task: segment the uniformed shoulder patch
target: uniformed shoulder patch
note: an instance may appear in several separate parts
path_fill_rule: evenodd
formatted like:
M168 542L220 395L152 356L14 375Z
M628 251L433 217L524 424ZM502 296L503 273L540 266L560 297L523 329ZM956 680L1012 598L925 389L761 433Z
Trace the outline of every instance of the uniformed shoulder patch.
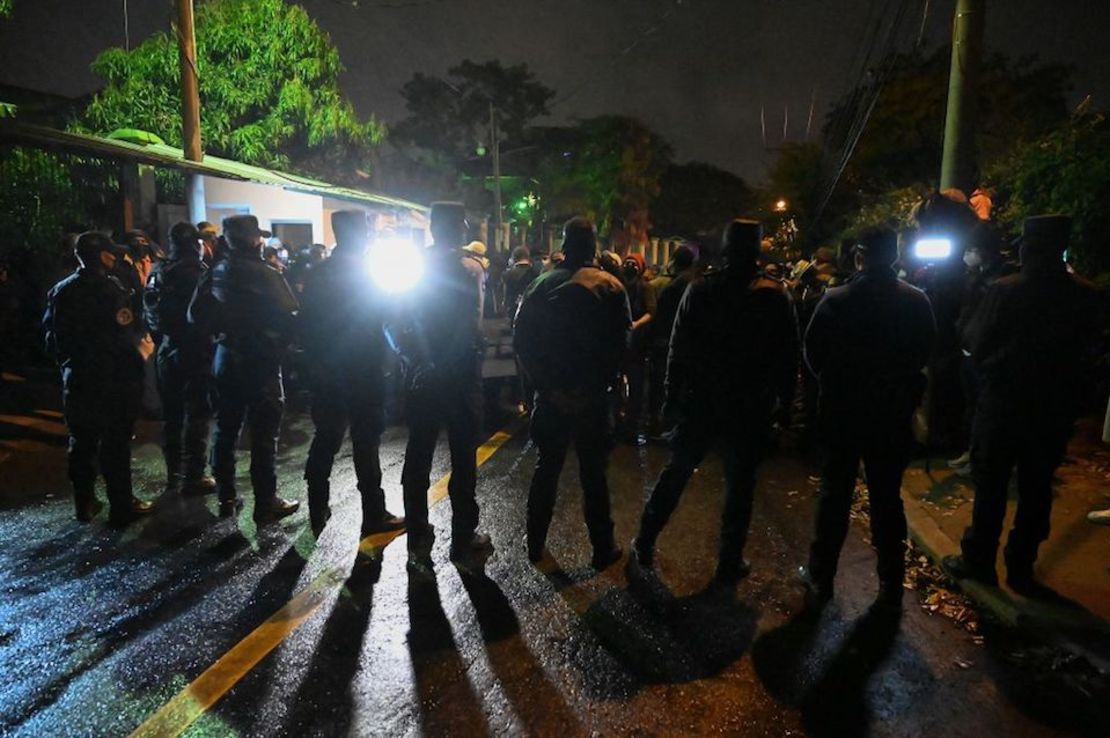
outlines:
M116 313L115 318L117 323L121 326L130 326L134 321L134 316L132 310L127 307L122 307Z

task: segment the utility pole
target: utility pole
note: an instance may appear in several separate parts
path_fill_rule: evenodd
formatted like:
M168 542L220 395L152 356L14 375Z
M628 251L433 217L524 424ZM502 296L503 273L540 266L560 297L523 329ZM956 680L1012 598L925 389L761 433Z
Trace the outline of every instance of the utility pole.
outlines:
M500 140L497 117L497 112L491 100L489 106L492 161L494 185L495 215L495 233L493 242L494 252L500 252L502 236L502 197L500 159Z
M198 79L197 74L193 0L176 0L182 103L182 123L184 156L187 161L201 162L203 158L200 130L200 112ZM195 223L206 219L203 176L189 172L186 176L186 195L190 221Z
M952 50L941 176L941 189L957 188L968 194L976 187L976 114L978 102L978 84L982 59L986 0L957 0L953 29Z

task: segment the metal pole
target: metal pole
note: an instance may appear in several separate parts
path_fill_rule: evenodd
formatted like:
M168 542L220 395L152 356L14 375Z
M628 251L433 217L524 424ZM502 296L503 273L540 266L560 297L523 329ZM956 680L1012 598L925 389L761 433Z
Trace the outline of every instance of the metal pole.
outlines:
M502 237L502 195L500 161L500 140L496 110L492 101L489 103L492 159L494 186L495 212L495 227L494 250L500 252Z
M183 150L186 161L202 162L203 156L201 144L199 90L196 63L196 49L193 4L192 0L177 0L179 55L181 79ZM206 219L203 180L201 174L186 174L187 202L190 220L195 223Z
M953 29L953 40L941 176L941 189L958 188L969 194L976 186L976 151L975 147L977 96L983 48L986 0L957 0Z

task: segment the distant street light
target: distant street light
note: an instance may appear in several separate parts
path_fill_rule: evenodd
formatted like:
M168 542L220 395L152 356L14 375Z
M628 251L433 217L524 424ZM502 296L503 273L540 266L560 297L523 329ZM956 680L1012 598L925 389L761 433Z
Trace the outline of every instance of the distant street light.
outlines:
M787 201L784 199L779 199L774 206L774 210L777 212L786 212L788 205Z

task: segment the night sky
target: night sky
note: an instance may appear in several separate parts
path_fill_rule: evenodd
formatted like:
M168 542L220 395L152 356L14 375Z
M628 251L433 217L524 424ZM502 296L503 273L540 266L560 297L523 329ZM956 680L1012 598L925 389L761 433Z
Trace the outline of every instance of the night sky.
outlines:
M803 139L812 94L817 101L813 129L818 130L828 104L852 84L852 64L862 39L868 9L892 7L890 0L358 0L305 0L301 3L331 36L347 68L341 83L361 114L373 114L388 123L405 115L398 89L415 71L439 73L464 58L529 64L541 81L558 91L550 123L608 113L636 115L672 141L679 160L707 160L758 182L772 154L764 149L760 134L760 104L765 105L769 148L782 142L784 107L789 107L788 140ZM100 48L124 44L124 0L15 0L15 15L0 22L0 82L68 95L87 93L100 84L87 67ZM1076 66L1074 102L1090 92L1103 109L1110 98L1110 2L1103 0L988 0L987 47L1014 56L1036 53L1042 58ZM169 24L172 0L129 0L129 28L132 44ZM926 42L935 46L948 34L955 0L930 0Z

